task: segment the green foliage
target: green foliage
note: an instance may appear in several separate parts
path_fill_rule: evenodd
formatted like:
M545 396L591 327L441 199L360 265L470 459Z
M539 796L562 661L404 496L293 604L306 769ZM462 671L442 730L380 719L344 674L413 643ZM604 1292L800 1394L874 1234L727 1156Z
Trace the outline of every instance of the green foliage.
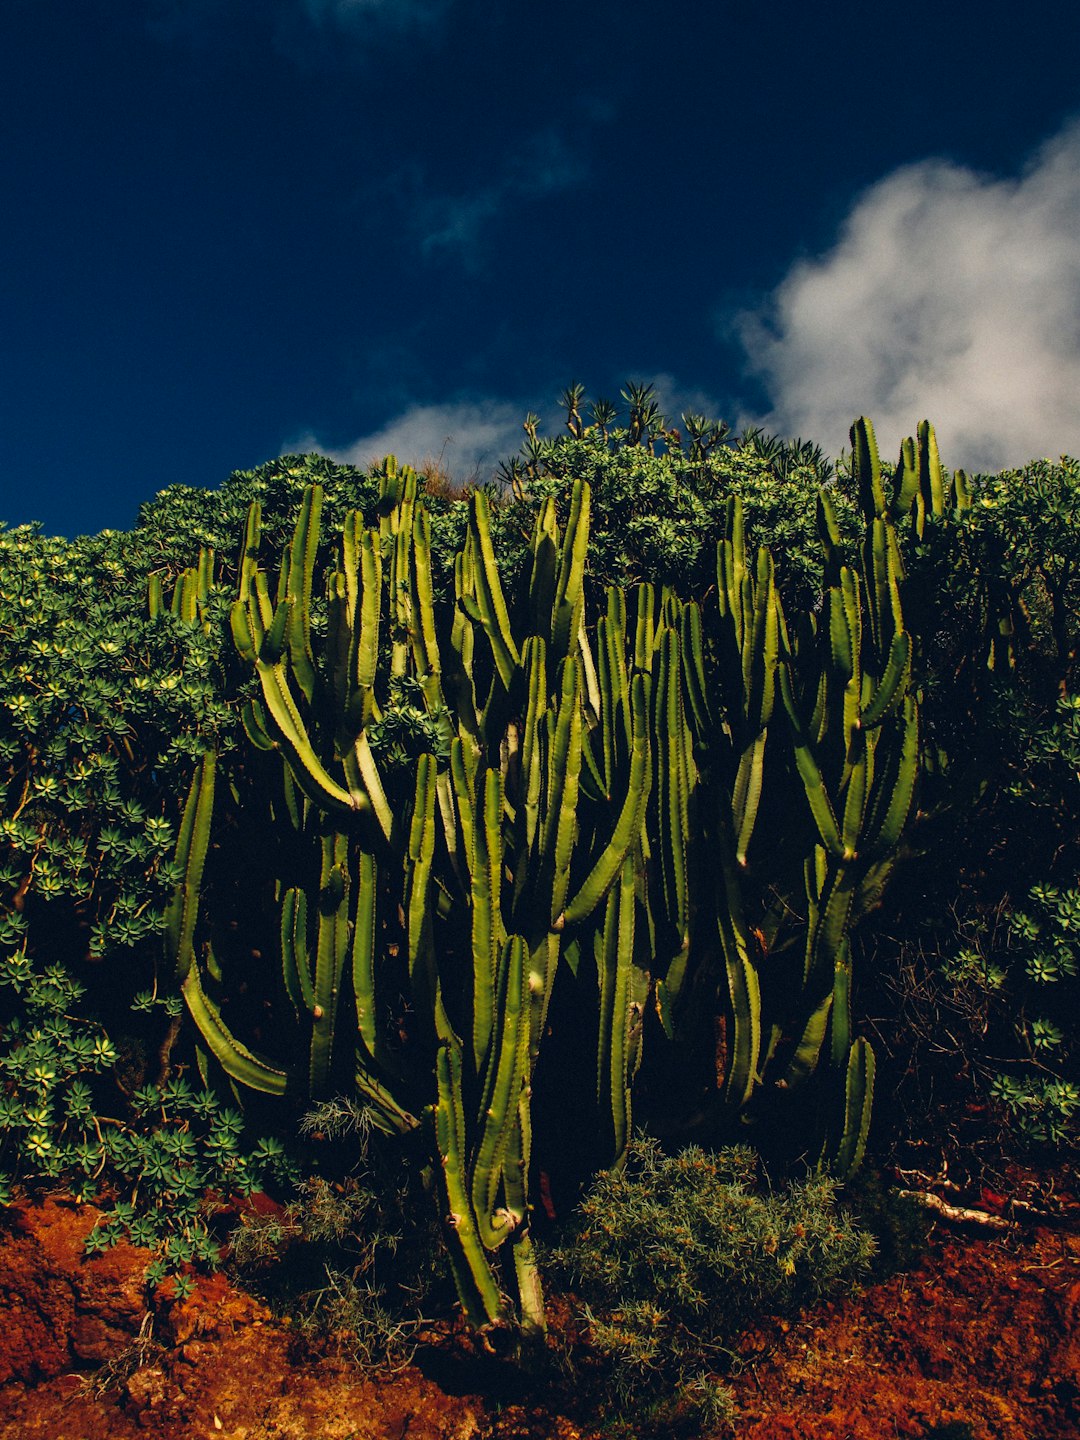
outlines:
M673 586L682 596L700 595L714 579L716 543L724 536L729 497L741 498L750 546L768 544L776 557L778 583L783 600L795 611L811 603L821 584L822 564L814 530L818 491L824 484L833 496L844 535L851 541L859 530L858 508L844 491L832 484L830 466L813 446L770 441L753 430L738 440L728 436L726 425L685 414L677 431L657 412L643 427L639 417L656 403L648 389L631 401L628 425L599 424L571 423L568 435L527 443L521 457L503 467L516 499L496 513L495 548L505 574L512 580L526 560L523 541L540 506L551 496L563 520L575 480L587 480L592 492L591 536L587 564L589 582L598 597L610 583L629 587L640 581ZM571 417L581 417L582 394Z
M973 479L944 470L925 422L887 473L864 421L835 477L818 451L686 414L672 426L648 387L629 385L624 415L570 387L565 436L544 439L533 416L505 482L459 496L388 461L368 474L316 457L284 457L208 492L173 486L143 508L135 530L60 542L30 527L0 532L0 1102L5 1165L18 1181L111 1185L117 1207L95 1245L135 1227L165 1244L167 1211L179 1218L171 1265L205 1247L195 1188L241 1191L285 1165L281 1153L246 1146L227 1114L242 1100L250 1132L289 1135L308 1093L356 1095L434 1184L473 1318L503 1318L508 1288L539 1326L543 1310L528 1238L533 1155L568 1186L625 1154L633 1117L692 1125L716 1143L740 1129L767 1150L784 1132L837 1172L856 1166L866 1142L876 1067L858 1023L869 987L921 956L955 1042L912 1041L976 1085L1025 1143L1071 1144L1080 1112L1076 1024L1080 723L1075 672L1080 608L1080 468L1070 459ZM879 1093L903 1092L902 1045Z
M1080 720L1076 668L1080 626L1080 464L1064 456L993 476L956 477L937 511L901 530L905 564L904 607L920 640L914 665L924 704L923 768L914 854L881 919L874 971L921 978L918 1000L907 982L908 1019L891 1044L910 1075L938 1073L937 1091L975 1085L974 1101L989 1098L1006 1134L1024 1146L1077 1143L1076 957L1072 915L1080 854ZM957 1049L941 1046L930 1033L947 1027Z
M592 1342L609 1360L614 1398L624 1409L658 1393L690 1392L702 1370L717 1371L742 1331L768 1315L789 1315L827 1296L849 1290L869 1268L874 1244L835 1203L836 1183L819 1175L774 1194L760 1186L757 1160L749 1149L739 1146L711 1154L695 1146L668 1157L655 1141L639 1135L632 1143L624 1170L599 1176L580 1205L570 1237L547 1257L551 1267L587 1303Z
M229 1269L295 1324L299 1333L313 1339L327 1339L365 1369L408 1363L427 1313L452 1293L439 1228L425 1188L433 1182L413 1155L387 1143L365 1108L338 1098L315 1107L304 1116L300 1131L307 1137L317 1136L320 1144L351 1139L350 1145L320 1158L319 1171L298 1184L295 1195L278 1211L246 1211L228 1239Z
M205 632L166 615L156 622L144 617L145 581L138 573L147 556L135 537L106 534L68 544L24 530L0 533L0 924L0 943L14 953L5 963L18 967L18 936L32 923L38 945L56 944L62 959L75 947L92 959L128 965L153 950L161 932L163 903L174 881L171 866L174 833L166 796L209 737L226 744L234 722L217 694L212 673L215 647Z
M17 981L23 1007L0 1031L0 1160L4 1164L3 1197L10 1200L13 1186L65 1185L77 1199L100 1204L106 1211L86 1240L88 1253L97 1253L124 1238L156 1252L145 1276L151 1288L171 1273L182 1290L188 1283L179 1272L188 1265L216 1268L219 1244L211 1229L215 1203L211 1196L246 1195L270 1182L289 1184L296 1172L282 1142L273 1136L245 1146L245 1119L210 1090L196 1087L180 1072L158 1085L144 1085L130 1095L124 1119L112 1118L109 1080L119 1057L100 1026L76 1014L84 990L61 966L51 965L38 975L26 962Z
M306 1087L313 1099L351 1081L389 1134L423 1133L444 1186L444 1213L462 1304L473 1323L542 1329L544 1312L528 1236L534 1078L547 1036L586 1023L597 1037L595 1077L548 1069L548 1105L596 1093L601 1151L617 1166L625 1155L648 1010L655 1009L665 1033L713 1075L712 1124L729 1129L746 1109L768 1121L773 1097L808 1079L820 1162L843 1174L858 1166L867 1140L875 1057L851 1016L850 933L885 888L912 800L917 764L917 705L909 693L911 638L903 628L895 538L882 501L864 499L864 547L844 566L835 506L818 497L825 590L820 615L789 636L768 548L748 556L742 499L728 495L709 600L683 603L669 587L607 588L599 611L587 599L593 489L575 478L562 527L554 494L539 507L517 585L504 583L489 497L471 495L464 545L453 560L455 610L435 606L430 522L414 472L386 460L376 524L351 511L330 569L321 572L323 487L309 486L273 581L263 562L261 503L250 507L230 623L238 655L259 679L243 720L254 750L284 763L269 781L270 833L280 835L281 972L308 1064L255 1052L223 1013L229 993L208 948L205 967L190 947L172 960L206 1046L232 1079L274 1095ZM188 798L177 856L185 855L184 923L197 913L201 880L212 772L205 769ZM513 1261L517 1312L501 1297ZM716 1023L730 1023L728 1051L717 1055ZM320 630L313 597L327 594L326 623ZM764 988L757 960L772 959Z

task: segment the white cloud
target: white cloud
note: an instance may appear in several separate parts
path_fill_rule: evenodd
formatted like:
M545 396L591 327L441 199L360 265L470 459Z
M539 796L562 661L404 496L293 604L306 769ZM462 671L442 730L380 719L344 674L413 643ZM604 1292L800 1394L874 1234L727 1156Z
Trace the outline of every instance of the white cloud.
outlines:
M875 184L856 201L832 249L820 257L795 263L763 312L737 316L736 329L772 403L771 412L755 419L774 432L811 438L835 453L845 444L853 418L866 413L875 424L883 456L890 458L923 416L934 422L946 464L989 470L1021 464L1037 456L1080 453L1080 121L1071 123L1034 155L1018 178L987 177L945 160L930 160L904 167Z
M401 462L417 466L428 460L440 460L458 482L489 478L501 460L517 452L523 440L522 422L525 410L508 402L488 399L434 405L415 404L380 429L342 447L325 447L311 434L285 447L291 453L315 450L341 462L366 467L392 453Z

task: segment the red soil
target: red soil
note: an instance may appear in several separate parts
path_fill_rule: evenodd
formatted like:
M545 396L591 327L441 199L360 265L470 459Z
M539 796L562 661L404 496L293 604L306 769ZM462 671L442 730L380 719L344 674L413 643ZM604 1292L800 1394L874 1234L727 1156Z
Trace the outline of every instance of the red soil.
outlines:
M81 1247L96 1212L53 1198L7 1211L0 1238L0 1440L142 1440L500 1440L588 1440L598 1432L569 1393L556 1405L497 1404L479 1394L449 1394L413 1366L385 1378L367 1377L338 1358L308 1352L259 1303L218 1276L200 1279L194 1296L180 1304L158 1296L153 1337L143 1341L140 1368L131 1369L144 1312L140 1283L147 1256L127 1245L88 1259ZM740 1410L735 1434L748 1440L872 1440L941 1435L957 1440L1051 1440L1080 1437L1080 1236L1065 1230L1027 1230L989 1239L940 1232L921 1265L847 1301L826 1305L794 1323L746 1336L742 1372L730 1381Z

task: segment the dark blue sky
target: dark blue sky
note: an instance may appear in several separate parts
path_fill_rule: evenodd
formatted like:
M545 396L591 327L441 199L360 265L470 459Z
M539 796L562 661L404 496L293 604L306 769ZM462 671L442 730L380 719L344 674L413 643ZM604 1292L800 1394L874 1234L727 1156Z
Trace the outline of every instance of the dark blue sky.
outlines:
M1021 12L964 4L738 6L685 0L497 5L458 0L2 0L0 41L0 519L66 533L131 525L139 502L174 481L206 485L300 445L363 460L388 441L415 460L440 451L460 475L515 448L524 411L547 411L569 380L615 399L626 378L654 379L674 414L688 405L837 445L855 414L877 415L887 449L933 407L947 461L1006 464L1080 445L1080 17L1073 6L1033 2Z

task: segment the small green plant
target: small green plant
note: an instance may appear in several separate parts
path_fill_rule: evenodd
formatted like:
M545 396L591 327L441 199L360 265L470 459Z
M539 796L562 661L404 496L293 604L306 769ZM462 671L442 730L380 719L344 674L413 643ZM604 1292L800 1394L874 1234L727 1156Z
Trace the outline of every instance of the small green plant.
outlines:
M757 1158L746 1146L710 1153L696 1146L669 1157L655 1140L639 1134L632 1142L624 1169L599 1175L580 1206L573 1232L549 1257L550 1266L586 1301L592 1342L609 1363L613 1397L618 1409L672 1395L685 1406L720 1414L726 1404L714 1378L741 1332L763 1316L789 1314L828 1295L850 1288L868 1270L875 1244L836 1204L836 1181L819 1174L773 1194L761 1188Z
M117 1049L98 1023L77 1013L84 987L56 963L39 972L23 950L0 967L0 981L17 990L21 1005L0 1033L0 1203L10 1203L15 1186L63 1185L78 1199L107 1207L85 1242L88 1253L100 1253L124 1238L156 1252L145 1274L151 1288L171 1274L181 1299L192 1283L181 1271L189 1265L216 1268L219 1244L210 1227L216 1197L252 1193L270 1179L287 1186L296 1180L295 1166L281 1140L270 1136L246 1147L244 1118L209 1089L194 1087L179 1070L161 1085L142 1085L127 1099L107 1083L118 1059ZM106 1113L115 1107L124 1111L119 1117Z
M301 1121L301 1133L319 1143L346 1142L353 1161L349 1166L335 1150L323 1166L334 1179L313 1173L298 1185L295 1197L277 1212L246 1214L229 1237L229 1267L280 1311L289 1315L301 1335L314 1340L328 1340L363 1368L395 1368L411 1360L429 1306L443 1289L452 1294L431 1191L433 1181L371 1124L371 1112L347 1098L337 1097L315 1107Z

